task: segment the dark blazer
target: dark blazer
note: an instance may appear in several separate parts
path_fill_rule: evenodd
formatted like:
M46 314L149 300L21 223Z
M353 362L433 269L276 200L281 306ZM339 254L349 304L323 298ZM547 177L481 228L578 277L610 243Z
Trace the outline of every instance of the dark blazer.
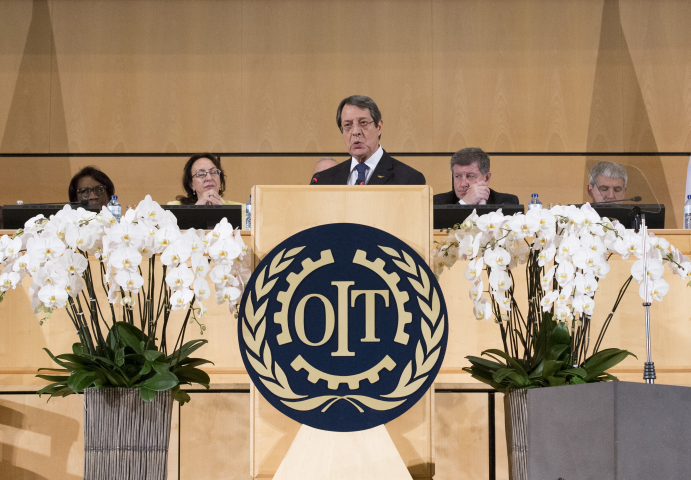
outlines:
M426 181L424 175L420 172L393 158L389 154L384 151L383 155L370 177L367 185L425 185ZM351 158L335 166L317 173L314 175L310 184L319 185L346 185L350 174Z
M520 204L519 200L516 195L500 193L490 189L490 194L486 204ZM436 205L448 205L457 204L459 200L453 189L452 191L440 194L434 195L433 202Z

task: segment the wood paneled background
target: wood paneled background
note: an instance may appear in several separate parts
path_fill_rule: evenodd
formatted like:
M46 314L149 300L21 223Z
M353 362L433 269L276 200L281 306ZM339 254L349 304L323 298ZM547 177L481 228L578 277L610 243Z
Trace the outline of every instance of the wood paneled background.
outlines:
M681 226L685 174L691 142L691 33L685 21L691 17L691 2L672 0L590 0L557 2L546 0L409 0L405 1L231 0L0 0L0 154L171 153L206 151L248 154L223 160L230 179L227 198L245 202L254 184L303 184L308 181L316 158L299 154L344 152L343 142L335 124L335 108L343 97L359 92L373 97L382 110L384 126L381 146L423 171L436 193L449 190L448 157L432 155L471 146L517 155L493 157L491 186L500 191L514 193L525 203L534 191L547 203L584 202L587 166L602 156L523 156L527 153L624 153L615 160L640 166L667 209L667 227ZM148 192L159 202L169 201L181 192L180 179L185 157L134 157L0 157L0 203L65 201L69 178L84 165L95 164L113 178L123 204L135 204ZM626 157L626 153L679 152L679 156ZM427 155L406 158L403 152ZM297 156L256 156L289 153Z

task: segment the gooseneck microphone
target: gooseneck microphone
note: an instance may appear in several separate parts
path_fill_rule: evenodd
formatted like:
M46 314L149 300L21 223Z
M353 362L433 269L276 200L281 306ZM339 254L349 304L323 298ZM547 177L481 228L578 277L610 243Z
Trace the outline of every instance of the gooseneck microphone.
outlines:
M610 201L600 202L591 203L590 205L593 206L597 206L615 203L626 202L626 201L639 202L643 199L639 196L635 196L629 199L615 200Z

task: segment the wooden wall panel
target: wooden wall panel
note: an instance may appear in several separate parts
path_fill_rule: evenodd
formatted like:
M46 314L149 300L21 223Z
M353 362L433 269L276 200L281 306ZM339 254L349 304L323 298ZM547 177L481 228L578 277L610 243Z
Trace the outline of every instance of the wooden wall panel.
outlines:
M430 2L421 0L328 2L313 0L280 1L266 0L245 2L243 13L243 134L242 151L282 152L343 151L343 142L335 121L337 106L342 99L352 94L363 94L372 97L381 109L383 121L382 143L388 150L432 151L432 23Z
M691 52L691 36L684 22L691 12L688 2L595 0L587 2L409 0L405 2L319 2L314 0L196 2L39 0L0 2L2 41L0 56L0 152L241 151L341 151L343 142L333 122L337 101L356 92L369 94L381 105L384 121L383 145L391 151L452 151L472 144L491 151L681 151L691 149Z
M435 394L436 433L436 469L435 480L484 480L489 478L488 393L468 393L446 392L437 390ZM503 394L495 394L495 427L496 479L508 479L508 461L504 431ZM445 384L437 387L471 387L467 384L463 385Z
M599 67L607 71L617 67L616 58L604 52L606 59L600 62L601 25L603 2L550 2L531 0L512 2L479 0L460 2L439 0L433 2L434 68L434 142L436 151L454 151L464 147L480 147L488 151L585 151L591 125L594 121L601 131L594 133L604 136L610 149L620 148L617 124L620 119L620 110L611 106L619 104L620 89L593 90ZM591 113L591 98L597 94L597 101L610 105L594 117ZM616 38L606 48L616 47Z
M238 392L220 393L190 394L191 402L180 407L180 430L181 434L180 453L180 479L229 480L251 480L250 469L249 433L250 429L250 410L249 393ZM177 404L173 407L177 410Z
M226 151L239 148L241 131L241 14L241 1L203 2L171 1L84 1L58 0L53 7L56 54L53 63L51 138L51 152L127 152Z
M49 148L50 92L50 79L53 38L48 0L31 1L0 1L0 152L47 152ZM0 168L0 178L5 168Z
M691 151L691 32L688 28L687 19L691 17L691 2L653 1L626 1L619 4L623 37L623 56L626 62L625 76L628 80L625 85L624 97L626 134L626 148L643 151L652 148L662 151Z

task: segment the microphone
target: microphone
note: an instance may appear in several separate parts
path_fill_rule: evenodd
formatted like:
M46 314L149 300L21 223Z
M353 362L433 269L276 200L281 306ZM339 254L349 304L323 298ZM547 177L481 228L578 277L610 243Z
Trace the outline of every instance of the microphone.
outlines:
M635 196L629 199L615 200L610 201L600 202L591 203L590 205L593 206L597 206L615 203L624 202L626 201L639 202L643 199L639 196Z
M313 177L309 185L314 185L318 183L318 181L317 177Z

